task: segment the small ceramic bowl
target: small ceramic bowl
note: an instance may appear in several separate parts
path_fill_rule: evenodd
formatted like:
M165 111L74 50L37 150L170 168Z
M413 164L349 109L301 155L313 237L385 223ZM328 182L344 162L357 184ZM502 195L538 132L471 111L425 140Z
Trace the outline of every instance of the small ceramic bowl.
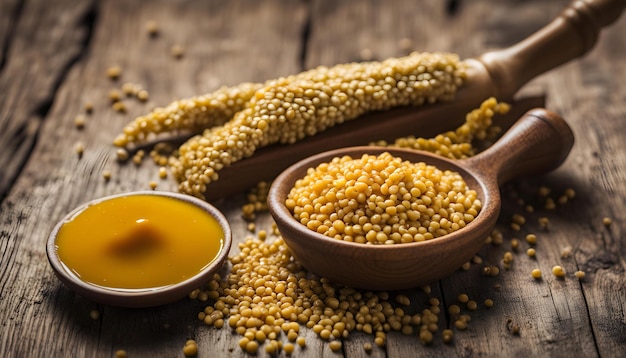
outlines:
M50 263L56 275L64 285L81 295L96 302L113 306L128 307L144 307L157 306L173 302L183 298L195 289L210 281L215 273L222 265L226 259L232 243L232 233L229 223L225 217L218 209L206 202L190 196L176 193L151 191L138 191L105 197L88 202L75 209L61 220L52 231L47 241L47 255ZM138 288L120 288L97 284L81 279L80 275L68 267L59 254L59 247L58 243L59 233L65 224L82 214L87 209L95 205L105 203L122 198L136 196L154 196L176 200L177 204L190 205L195 208L188 208L200 216L205 215L212 217L216 221L208 220L220 228L223 235L216 250L217 254L211 259L196 273L180 281L156 287ZM97 221L99 213L89 219ZM183 234L175 240L186 240ZM141 217L142 213L137 211L137 216Z

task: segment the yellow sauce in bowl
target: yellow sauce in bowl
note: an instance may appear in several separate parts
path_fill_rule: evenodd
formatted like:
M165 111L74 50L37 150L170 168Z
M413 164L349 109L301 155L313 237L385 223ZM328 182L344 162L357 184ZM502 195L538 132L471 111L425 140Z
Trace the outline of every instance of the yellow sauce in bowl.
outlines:
M163 195L140 195L118 196L92 204L79 211L63 223L58 231L55 243L56 252L63 266L83 282L106 288L121 290L139 290L154 289L177 284L195 276L212 263L224 248L225 235L217 219L198 206L186 201Z

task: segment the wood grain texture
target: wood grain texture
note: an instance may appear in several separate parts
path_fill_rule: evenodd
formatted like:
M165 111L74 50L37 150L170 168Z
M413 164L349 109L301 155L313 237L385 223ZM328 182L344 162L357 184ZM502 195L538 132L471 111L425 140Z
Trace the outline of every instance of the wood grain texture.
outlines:
M363 2L341 1L131 1L113 0L90 2L29 0L0 2L0 265L0 353L4 356L55 356L111 357L117 349L125 349L130 356L181 356L185 340L197 339L201 357L223 356L244 357L234 332L205 326L195 317L205 304L188 300L155 309L130 310L98 305L72 293L58 282L46 260L44 240L58 219L83 202L106 195L147 188L150 180L158 181L158 190L175 190L177 184L170 178L159 180L157 167L147 158L141 166L116 164L111 141L128 120L174 100L208 92L222 85L233 85L245 81L262 81L320 65L330 65L370 57L377 59L405 54L410 50L456 52L464 59L516 43L553 19L569 1L371 1ZM439 327L454 327L454 318L447 313L447 306L457 303L458 293L466 293L479 304L469 324L467 330L455 330L454 344L443 344L438 332L432 345L424 346L415 335L405 336L398 332L389 334L386 347L366 355L362 346L374 338L354 331L345 341L341 352L335 353L310 330L302 330L308 345L298 356L312 357L489 356L626 356L626 277L626 249L623 243L626 230L626 140L626 49L624 43L626 16L622 17L601 35L596 47L585 56L537 78L524 87L519 96L544 95L546 107L562 115L573 128L577 143L565 164L551 175L516 180L503 187L503 209L498 225L504 239L501 245L488 244L478 253L481 261L433 285L429 296L420 289L404 291L411 299L411 314L427 308L430 296L440 299ZM240 211L245 197L239 194L214 203L227 215L233 228L234 250L250 233ZM147 104L126 98L126 114L113 112L108 96L111 89L119 89L124 82L139 83L151 93ZM88 101L95 106L82 131L75 129L72 121ZM503 252L511 251L511 238L521 241L509 271L502 267ZM525 233L537 233L536 258L526 256ZM557 202L555 209L544 208L546 198L537 193L541 185L551 188L549 196ZM106 77L106 69L115 64L122 68L122 78L115 82ZM273 222L266 212L256 218L257 229L270 229ZM150 20L158 21L159 37L149 38L144 25ZM527 220L518 232L510 227L513 214L523 214ZM500 265L501 271L497 277L482 276L484 265ZM565 279L555 279L549 271L558 263L568 272ZM558 201L567 188L575 189L576 197L560 205ZM185 54L178 61L170 53L172 45L182 45ZM529 275L535 266L543 270L544 278L536 282ZM79 159L73 147L79 142L85 143L85 154ZM537 222L542 216L551 219L548 231L543 230ZM572 274L579 269L587 274L581 283ZM106 183L102 176L103 169L112 171L112 179ZM495 300L490 310L481 304L486 297ZM99 320L90 319L92 309L100 312ZM402 38L409 38L409 47L399 46ZM606 216L614 221L607 227L601 221Z

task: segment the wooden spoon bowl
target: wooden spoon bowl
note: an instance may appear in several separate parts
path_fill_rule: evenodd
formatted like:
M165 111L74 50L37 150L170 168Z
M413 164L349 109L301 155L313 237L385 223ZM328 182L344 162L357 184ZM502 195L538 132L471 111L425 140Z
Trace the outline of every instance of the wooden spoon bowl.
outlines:
M272 184L268 197L269 209L286 244L300 263L309 270L336 283L356 288L378 290L392 290L416 287L431 283L453 273L477 253L496 224L501 206L499 185L514 177L545 172L556 168L565 160L574 142L573 132L560 116L544 109L535 109L528 112L497 142L485 151L471 158L457 161L444 158L431 153L406 149L366 146L350 147L333 150L315 155L298 162L281 173ZM296 220L284 203L289 192L297 180L305 176L307 170L336 157L347 155L357 158L366 153L376 155L386 151L394 156L413 162L420 162L460 173L470 188L476 191L483 206L478 216L464 228L441 237L426 241L402 244L384 245L363 244L332 239L309 229Z

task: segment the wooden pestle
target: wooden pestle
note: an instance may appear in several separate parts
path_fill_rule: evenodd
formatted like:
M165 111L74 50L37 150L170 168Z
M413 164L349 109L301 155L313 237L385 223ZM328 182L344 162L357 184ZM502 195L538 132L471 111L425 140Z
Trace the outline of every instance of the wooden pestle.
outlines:
M466 83L460 88L454 100L420 107L403 107L386 111L372 112L290 145L274 145L258 149L253 156L238 161L220 171L218 180L208 184L205 196L208 201L223 198L244 191L260 181L270 181L291 164L311 155L327 150L350 146L365 145L378 140L392 141L399 137L411 135L427 137L454 129L463 123L466 113L479 106L481 102L492 96L502 101L510 101L520 88L535 77L588 52L596 43L601 29L610 25L620 16L626 6L626 0L575 0L553 21L527 38L511 47L486 53L477 58L463 60L468 66ZM531 107L525 107L513 114L521 115Z

